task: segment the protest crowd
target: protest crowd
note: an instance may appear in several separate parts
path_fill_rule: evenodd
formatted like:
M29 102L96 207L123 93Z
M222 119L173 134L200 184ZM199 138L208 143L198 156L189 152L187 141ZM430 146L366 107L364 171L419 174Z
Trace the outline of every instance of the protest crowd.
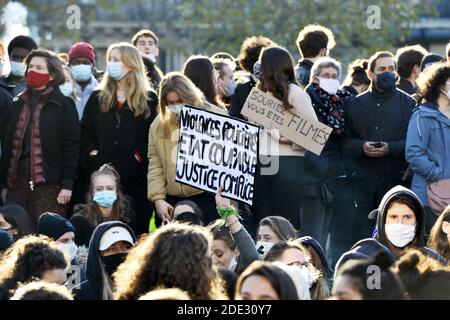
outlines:
M160 41L150 29L130 36L130 42L111 43L106 54L106 71L98 70L96 49L90 43L75 42L68 52L55 53L39 47L30 36L16 36L7 46L0 43L0 186L0 300L369 300L450 299L450 42L445 57L427 51L421 45L405 46L394 53L383 50L353 61L346 71L333 56L334 36L329 28L316 24L302 27L295 42L302 58L295 63L291 53L266 36L244 38L238 57L222 51L210 56L189 56L180 71L163 74L157 65ZM7 56L10 64L10 74L1 71Z

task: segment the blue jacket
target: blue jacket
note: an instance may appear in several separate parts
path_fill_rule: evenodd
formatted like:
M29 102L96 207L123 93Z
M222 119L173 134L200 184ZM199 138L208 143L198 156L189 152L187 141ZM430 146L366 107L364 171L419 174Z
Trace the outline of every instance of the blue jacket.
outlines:
M429 184L440 180L450 178L450 119L438 110L437 104L429 102L422 105L414 111L409 124L406 145L406 158L410 165L414 175L411 189L416 193L424 205L428 206L427 188Z

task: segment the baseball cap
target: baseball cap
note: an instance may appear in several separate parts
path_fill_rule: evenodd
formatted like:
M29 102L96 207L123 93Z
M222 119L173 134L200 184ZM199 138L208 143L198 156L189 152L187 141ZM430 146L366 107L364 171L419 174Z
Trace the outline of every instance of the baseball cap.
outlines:
M130 243L133 247L134 245L134 241L131 234L130 234L128 230L123 227L119 226L117 226L109 229L104 233L100 240L99 249L100 251L104 251L106 250L114 244L120 241L124 241Z

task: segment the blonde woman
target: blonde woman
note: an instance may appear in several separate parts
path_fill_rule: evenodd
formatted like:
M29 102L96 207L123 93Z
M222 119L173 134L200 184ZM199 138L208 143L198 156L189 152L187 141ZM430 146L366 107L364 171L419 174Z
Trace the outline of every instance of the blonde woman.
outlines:
M151 126L149 134L149 142L148 155L149 159L148 178L148 199L153 201L158 215L161 220L167 222L173 220L173 205L182 200L188 199L194 201L200 207L204 214L205 225L216 218L215 198L214 194L208 194L201 190L185 185L176 182L176 153L178 144L179 118L181 107L185 104L220 114L225 114L225 110L219 108L207 102L202 92L187 77L180 73L174 72L166 75L160 83L160 113Z
M70 97L75 101L79 100L77 98L75 89L74 84L74 80L71 73L70 68L66 65L63 64L62 66L64 74L64 78L65 82L59 86L60 91L67 97Z
M93 92L86 105L82 120L82 159L86 177L106 163L110 163L116 169L120 176L124 193L132 198L132 207L136 216L136 232L140 234L148 232L149 221L152 210L151 204L146 198L146 187L148 132L151 122L156 118L158 99L156 93L151 90L150 84L146 76L141 56L135 47L127 43L118 43L110 46L107 51L107 69L102 81L99 85L99 89Z

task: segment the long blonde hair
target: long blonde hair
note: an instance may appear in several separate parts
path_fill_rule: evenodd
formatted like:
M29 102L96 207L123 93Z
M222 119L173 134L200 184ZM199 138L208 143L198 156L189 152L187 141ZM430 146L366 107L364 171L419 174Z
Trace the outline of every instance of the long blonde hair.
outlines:
M172 114L168 108L167 95L171 92L176 92L183 104L186 104L203 109L210 109L215 107L215 106L207 102L205 97L201 90L196 87L192 81L180 72L172 72L165 75L161 81L159 95L159 110L163 132L165 136L168 136L172 130L178 128L178 119Z
M151 85L145 73L145 66L141 56L137 48L126 42L121 42L110 45L107 51L106 58L108 62L113 50L119 50L121 54L122 63L130 69L130 73L126 75L126 81L127 95L126 100L129 107L134 113L135 117L143 115L147 118L150 114L150 111L148 107L149 93L151 90ZM108 112L111 108L116 97L117 91L117 82L109 76L106 72L99 86L100 91L99 96L102 112Z

